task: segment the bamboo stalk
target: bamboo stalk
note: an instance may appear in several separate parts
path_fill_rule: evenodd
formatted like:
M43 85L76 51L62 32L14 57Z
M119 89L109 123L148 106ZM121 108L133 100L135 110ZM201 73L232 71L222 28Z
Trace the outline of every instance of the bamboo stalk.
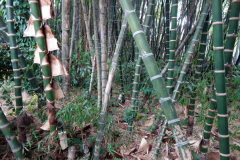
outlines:
M192 85L192 89L189 107L188 118L187 135L187 136L191 136L193 132L194 118L195 103L197 95L196 91L197 87L197 84L200 79L199 79L201 76L202 65L203 63L202 59L204 59L204 57L207 43L206 45L206 42L208 33L209 17L209 13L205 21L202 31L201 35L201 39L199 51L197 56L198 58L197 60L196 71L194 75L194 77Z
M130 113L131 111L134 116L132 117L135 117L135 115L138 109L138 100L137 102L139 89L140 77L140 73L142 61L142 58L137 55L140 53L135 54L135 58L137 58L137 60L135 70L133 86L131 101L131 108ZM147 38L148 32L149 34L151 19L153 11L154 1L154 0L150 0L146 17L144 28L144 34ZM133 125L133 118L129 120L128 125L128 131L132 131ZM137 44L135 42L135 48L137 48ZM135 51L137 52L140 50L138 49Z
M175 104L177 96L179 92L180 87L183 82L182 83L184 76L185 78L186 73L190 63L191 59L195 53L194 51L193 51L198 41L199 41L198 38L204 24L207 14L209 7L210 4L208 3L211 1L207 0L205 3L204 7L202 11L201 16L199 21L195 32L187 50L186 49L185 57L185 61L183 65L178 79L173 92L172 96L172 100ZM202 61L204 60L202 59L198 59Z
M24 57L19 48L15 49L17 50L19 62L21 69L22 70L23 70L27 78L36 94L40 94L41 95L43 94L42 90L38 84L31 69L28 69L27 67L27 63ZM4 21L3 20L1 16L0 17L0 31L2 31L4 37L7 42L9 43L9 38L7 34L7 28Z
M226 44L224 50L224 57L225 71L226 71L225 75L227 76L229 71L229 67L231 66L232 58L234 47L235 42L237 35L238 28L237 30L239 18L240 5L240 1L236 0L233 0L231 4L231 11L229 21L228 31L226 40Z
M216 86L217 108L218 124L219 132L219 145L220 159L223 160L229 160L230 158L229 143L228 122L227 106L226 99L226 93L225 78L224 57L223 52L224 54L223 37L223 32L222 11L222 5L221 1L217 0L213 0L212 3L213 8L212 6L213 20L213 48L214 52L215 82Z
M161 146L162 140L165 135L165 133L167 126L167 120L165 117L163 123L161 127L159 127L159 131L158 135L155 149L152 155L152 158L155 160L157 160L157 155L158 157L159 150Z
M95 6L95 1L92 2L93 11L93 15L94 29L94 35L95 41L94 39L95 45L95 52L97 64L97 75L98 83L97 87L98 93L98 100L97 105L99 109L101 106L102 95L102 91L101 86L102 88L101 81L101 61L100 63L101 59L99 49L99 41L98 36L97 19L96 15L97 11L96 13L97 10Z
M52 86L49 86L50 83L51 85L52 80L51 69L49 64L48 63L48 65L41 63L45 61L44 59L46 58L46 60L49 63L48 52L47 47L45 33L43 30L43 35L40 35L36 34L38 30L41 30L43 26L42 25L42 17L39 3L34 3L37 1L33 0L29 0L29 3L31 11L32 14L35 19L33 22L36 38L37 43L41 51L39 54L40 58L40 63L42 71L43 79L44 90L46 95L46 98L47 102L53 106L54 106L54 99L53 90ZM48 112L50 112L48 119L49 117L50 119L49 123L50 125L50 132L52 132L56 130L56 123L55 112L55 107L54 107L50 110L48 107Z
M69 73L69 59L70 61L69 52L69 43L70 29L69 12L69 0L63 0L62 3L62 62L65 67L67 72ZM70 85L70 75L63 75L63 91L66 96L69 97Z
M104 94L105 92L106 85L107 81L107 50L106 33L106 32L105 13L105 1L103 0L99 0L100 17L100 29L101 45L101 70L102 74L101 78L102 82L102 94ZM102 95L102 102L103 100L104 95Z
M170 23L169 25L170 19L170 11L169 7L170 9L170 4L169 0L166 0L166 21L165 34L166 38L165 45L166 49L166 53L165 57L167 58L165 58L167 62L169 59L169 37L170 39L169 35L170 37L169 29Z
M187 139L184 134L183 131L182 127L180 123L180 119L179 119L170 97L168 93L162 77L161 76L157 65L149 45L148 44L137 18L132 6L129 0L120 0L120 3L125 13L126 18L127 17L130 28L133 34L133 36L139 48L144 63L148 72L154 88L156 92L157 96L162 107L165 115L168 121L168 125L169 125L172 131L175 138L176 144L183 159L192 159L192 155L190 150L188 147L188 143Z
M173 90L173 82L174 66L175 58L174 60L175 54L176 45L177 27L177 19L178 5L178 1L176 0L172 0L172 16L170 34L170 45L169 43L170 48L169 52L168 67L167 85L167 87L166 85L169 94L171 95Z
M18 48L16 40L16 36L14 26L14 20L15 22L13 11L13 0L8 0L6 1L7 15L7 23L8 33L10 45L11 59L13 71L14 80L14 84L16 107L16 114L19 115L22 110L23 106L22 98L22 94L21 77L20 68L18 64L19 64L18 52L17 51Z
M10 126L10 124L6 118L5 114L3 112L1 106L0 109L0 128L10 147L14 155L17 160L23 160L24 158L23 154L22 153L22 147L17 139L15 134L12 130ZM9 5L9 3L6 4Z
M100 151L102 138L104 126L106 120L108 101L109 103L109 98L112 85L112 83L117 66L118 59L123 45L123 41L125 37L128 26L126 18L124 18L123 21L121 29L116 46L114 54L110 71L108 76L108 80L106 88L104 95L104 99L102 109L100 115L98 127L97 136L94 153L94 160L98 160L100 155Z

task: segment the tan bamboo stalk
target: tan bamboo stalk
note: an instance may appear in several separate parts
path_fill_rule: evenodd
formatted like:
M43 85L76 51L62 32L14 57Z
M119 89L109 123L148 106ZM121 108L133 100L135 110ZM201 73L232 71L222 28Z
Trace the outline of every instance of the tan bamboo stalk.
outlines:
M100 28L101 32L100 30L101 44L101 65L102 77L101 75L102 81L102 94L104 94L106 86L107 78L107 48L106 44L107 46L106 37L106 23L105 16L106 12L105 5L105 1L103 0L99 0L100 17ZM102 99L104 96L105 95L102 95Z
M69 0L63 0L62 3L62 62L65 67L67 71L68 73L69 71L69 40L70 30L69 13ZM63 75L63 89L64 95L65 93L67 97L69 96L70 86L70 76L68 75Z
M123 45L123 41L125 37L128 26L127 22L127 18L125 17L123 21L122 26L118 39L114 54L110 71L108 76L108 80L106 88L104 95L104 99L102 109L99 120L98 130L97 133L98 133L97 136L95 148L94 155L94 160L98 160L100 155L100 151L102 138L104 126L105 120L106 122L107 108L111 89L113 80L117 66L117 64L120 52Z
M82 2L82 7L83 11L84 19L86 30L87 38L90 51L92 64L92 71L90 80L89 93L90 98L91 96L92 90L92 86L94 77L95 69L95 56L93 56L94 54L93 46L90 30L90 14L88 18L86 8L86 4L85 0L80 1ZM89 11L91 7L91 6L90 4L89 8L90 6ZM89 13L91 13L90 11Z
M93 13L94 30L94 35L95 41L94 39L95 45L95 52L97 64L97 75L98 83L97 87L98 93L98 100L97 105L99 109L101 106L102 95L101 84L101 61L100 63L101 57L100 59L99 45L98 32L97 17L96 12L97 14L97 8L95 6L95 1L92 1Z

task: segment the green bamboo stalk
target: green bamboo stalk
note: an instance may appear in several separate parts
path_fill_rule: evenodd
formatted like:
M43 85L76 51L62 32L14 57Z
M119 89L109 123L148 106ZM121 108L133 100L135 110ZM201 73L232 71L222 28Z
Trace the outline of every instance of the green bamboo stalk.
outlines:
M225 71L225 77L227 77L230 65L228 64L231 64L232 54L236 37L237 31L238 16L240 4L239 1L232 1L231 11L229 20L230 20L228 28L229 28L227 36L226 45L224 52ZM210 138L211 131L213 123L214 117L215 119L216 106L216 96L214 92L213 98L212 96L210 108L208 112L207 122L206 123L204 129L203 137L203 141L201 147L201 152L204 154L206 154L208 150ZM212 103L214 103L215 105L213 108Z
M101 61L100 63L101 59L99 49L99 43L98 34L97 19L96 15L97 11L97 8L95 6L95 1L92 1L93 13L94 30L94 35L95 41L94 39L95 45L95 52L97 64L97 75L98 83L97 87L98 93L98 100L97 105L99 109L101 106L102 95L102 91L101 86L102 88L101 81Z
M133 86L131 101L131 111L129 112L133 112L133 115L135 115L138 109L138 101L137 103L139 89L140 73L141 66L142 62L142 58L138 56L136 65L135 70ZM144 35L147 36L149 34L151 19L153 11L154 1L155 0L150 0L146 17L144 28ZM128 123L128 131L132 131L133 125L133 119L130 119ZM138 52L138 49L137 50Z
M41 51L39 54L40 58L40 62L43 76L43 81L44 89L46 96L48 102L53 106L54 106L54 101L53 90L51 89L47 89L46 91L46 86L51 83L52 78L51 73L51 69L49 65L42 65L42 62L44 58L48 53L47 48L45 36L37 36L35 37L38 45L41 50ZM32 15L33 15L36 20L33 21L34 28L35 32L35 36L37 32L42 26L42 21L40 8L39 3L34 3L37 1L35 0L29 0L30 7ZM53 123L49 122L50 124L50 132L52 132L56 130L56 126L55 122ZM43 34L45 35L44 31ZM55 117L54 118L55 120Z
M170 20L170 4L169 0L166 0L166 22L165 33L166 39L165 43L166 51L166 55L164 56L167 58L165 58L167 62L169 59L169 37L170 39L169 34L170 36L169 32Z
M14 26L14 21L13 6L13 0L8 0L6 1L7 15L7 23L8 33L10 44L11 59L13 71L14 79L14 85L16 104L16 114L19 115L23 107L22 96L22 95L21 76L19 64L18 52L17 51L18 47L16 41L16 36Z
M188 117L187 136L191 136L193 132L194 120L195 101L197 96L196 90L197 88L197 84L201 76L202 64L203 63L202 59L204 59L204 58L206 47L207 44L206 44L208 32L209 17L209 13L205 21L202 31L201 35L201 39L199 51L197 56L198 58L196 68L197 66L193 81L192 88L191 96L190 100L188 116Z
M10 126L10 124L7 119L4 113L3 112L1 106L0 109L0 128L10 147L14 155L17 160L23 160L24 158L23 154L22 153L22 147L17 139L15 134L12 130ZM6 4L9 5L9 3Z
M172 95L172 100L174 104L176 101L177 96L179 92L180 87L183 82L182 83L184 76L185 78L186 73L190 63L191 59L195 53L193 51L198 41L198 38L203 26L208 13L207 14L209 7L209 0L206 0L204 7L202 11L201 16L199 21L195 32L187 50L186 49L185 57L185 61L183 65L178 79L176 84ZM199 61L203 61L203 59L198 59Z
M224 58L225 68L226 74L225 72L226 77L228 75L230 66L231 66L232 56L234 48L235 41L237 36L239 16L240 6L240 2L237 0L233 0L231 4L231 11L229 21L228 33L227 34L226 43L224 51Z
M43 93L35 78L33 73L32 70L27 68L27 63L24 57L19 48L17 48L18 57L19 59L19 63L21 68L24 72L27 78L36 94L38 94L42 95ZM7 34L7 28L4 21L3 20L1 16L0 17L0 31L2 31L4 37L7 42L9 43L9 38Z
M175 54L176 45L177 27L177 20L178 4L178 0L172 0L172 12L171 10L172 16L170 17L172 17L170 33L170 50L168 62L169 66L168 67L167 86L168 93L171 95L172 94L173 86L172 87L173 83L174 66L175 58L174 60Z
M104 126L106 120L108 101L109 103L109 98L112 85L112 83L117 66L118 58L121 51L123 45L123 41L125 37L128 26L126 18L124 18L123 21L121 29L116 46L113 58L112 59L112 63L110 71L108 76L108 80L104 96L104 100L102 104L103 104L102 109L99 120L96 143L95 146L94 156L94 160L98 160L100 155L100 151L102 138Z
M230 158L229 144L228 123L227 105L226 100L226 93L225 78L224 57L223 52L224 48L223 43L223 32L222 11L222 4L220 0L213 0L212 3L213 8L212 6L213 20L213 47L214 52L215 82L216 86L217 108L218 124L219 132L219 145L220 159L223 160L229 160Z
M158 67L154 58L151 50L149 45L148 44L137 18L132 6L129 0L120 0L120 3L123 9L128 20L129 25L133 34L133 36L139 48L144 63L148 72L154 88L156 91L157 96L162 107L165 115L168 121L168 125L169 125L175 138L176 144L183 159L192 159L192 155L190 150L188 146L188 142L186 137L185 136L176 111L170 98L163 80Z
M163 123L161 127L159 127L159 131L158 135L155 149L152 155L152 158L155 160L157 160L158 152L159 154L159 149L160 149L163 137L164 137L167 126L167 120L165 117Z
M203 136L202 142L200 147L201 149L201 153L206 154L208 150L208 148L210 141L211 132L215 116L216 116L216 111L217 113L216 109L217 109L215 89L212 94L212 97L209 109L208 110L208 114L206 122L204 127Z

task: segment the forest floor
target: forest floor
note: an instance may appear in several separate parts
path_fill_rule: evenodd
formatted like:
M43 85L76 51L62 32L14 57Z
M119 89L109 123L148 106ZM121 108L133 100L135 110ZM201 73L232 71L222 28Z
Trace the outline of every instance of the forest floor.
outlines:
M131 104L131 95L126 95L126 99L124 104L117 106L113 106L108 108L109 114L113 115L113 120L115 124L115 127L113 132L118 134L103 135L104 140L102 143L102 147L106 149L106 153L101 155L101 159L114 159L112 155L113 155L117 158L128 160L150 160L156 145L156 139L158 135L158 127L154 132L150 134L145 130L153 124L154 119L154 115L152 112L144 113L140 113L139 116L140 118L134 122L134 130L130 135L127 131L127 123L122 120L124 115L124 110L130 108ZM160 151L159 159L168 160L176 159L180 160L180 158L175 145L172 134L169 128L167 128ZM210 153L207 158L209 160L218 160L219 154L219 148L216 129L216 123L212 131L213 138L211 139L209 151ZM200 143L203 129L202 125L200 124L194 126L193 136L188 137L188 141L191 143L191 149L196 152ZM4 138L0 136L0 160L4 159L8 160L13 159L13 155ZM83 136L78 133L82 133L86 136L92 135L96 134L96 128L92 127L92 125L87 125L79 130L74 136ZM4 105L6 100L0 99L0 103L3 110L9 121L16 124L16 116L9 114L8 110L8 106ZM45 153L38 154L39 148L35 147L31 147L30 151L28 151L28 155L31 154L39 155L40 159L49 159L49 155L43 154ZM176 103L175 107L181 120L186 118L184 111L184 107L180 106ZM55 155L55 159L67 159L68 149L66 149L56 156L56 153L51 153L51 155ZM237 159L240 160L240 151L236 149L237 150L231 151L231 155L235 157L230 158L233 160ZM240 147L240 137L233 137L230 141L230 143L239 147ZM33 125L38 131L42 124L37 120L35 116L32 116L34 121ZM28 104L28 102L32 97L23 92L23 98L24 104ZM144 107L147 110L149 110L149 106L156 109L159 105L150 104L146 103ZM114 150L111 151L111 155L107 150L108 146L107 144L114 144ZM76 151L76 159L84 156L84 152ZM229 127L231 132L233 126L240 126L240 122L233 122ZM47 132L39 131L38 134L42 136L43 140ZM60 108L61 102L59 101L56 106ZM92 148L95 144L89 144L89 147ZM198 110L197 108L194 115L197 116ZM113 97L117 97L118 95L113 94ZM186 125L182 127L186 130ZM29 159L36 159L34 158L26 158ZM44 146L47 147L48 143ZM10 94L13 96L13 93ZM229 110L231 111L231 107Z

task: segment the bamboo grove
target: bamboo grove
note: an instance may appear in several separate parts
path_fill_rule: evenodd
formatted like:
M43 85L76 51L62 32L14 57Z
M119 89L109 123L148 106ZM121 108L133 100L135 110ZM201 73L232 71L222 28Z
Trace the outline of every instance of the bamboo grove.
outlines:
M234 0L121 0L32 0L24 1L2 0L0 10L0 70L0 134L1 144L9 145L3 153L0 148L0 158L31 159L123 159L181 159L185 160L198 159L209 159L212 155L215 159L230 160L240 156L239 124L240 80L240 25L239 21L240 11L240 0Z

